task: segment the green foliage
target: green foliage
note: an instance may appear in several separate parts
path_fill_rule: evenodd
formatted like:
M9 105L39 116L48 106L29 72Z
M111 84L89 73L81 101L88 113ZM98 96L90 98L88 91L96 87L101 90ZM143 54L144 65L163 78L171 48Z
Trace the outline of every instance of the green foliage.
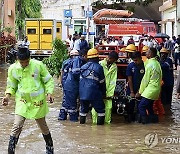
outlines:
M18 34L20 39L22 38L24 31L22 30L24 30L25 22L25 18L40 18L42 16L41 13L41 8L42 8L40 0L16 0L15 8L16 12L16 21L15 21L17 29L16 27L16 30L19 31L15 33Z
M50 57L43 59L42 63L46 64L47 67L51 75L54 76L54 75L58 77L60 76L60 72L62 65L63 61L67 59L68 56L67 51L67 46L60 40L62 39L56 38L53 42L53 53Z

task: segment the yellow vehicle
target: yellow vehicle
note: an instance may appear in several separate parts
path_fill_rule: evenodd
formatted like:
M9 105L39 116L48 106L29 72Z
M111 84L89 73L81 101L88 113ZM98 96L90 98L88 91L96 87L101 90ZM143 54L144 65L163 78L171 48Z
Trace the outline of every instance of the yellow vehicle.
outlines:
M27 36L30 43L29 49L30 49L32 56L48 56L52 54L52 43L53 41L56 37L61 39L62 37L62 22L60 21L55 20L51 19L41 19L29 18L25 20L27 21L26 22L25 26L26 30L26 36Z

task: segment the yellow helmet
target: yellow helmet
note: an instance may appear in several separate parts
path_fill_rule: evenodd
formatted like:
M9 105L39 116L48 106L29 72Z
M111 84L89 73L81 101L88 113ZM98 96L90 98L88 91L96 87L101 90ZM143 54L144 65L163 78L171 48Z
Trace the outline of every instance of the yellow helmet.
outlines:
M93 58L99 57L98 51L96 49L92 48L93 49L89 49L87 53L87 57L88 59Z
M125 51L128 52L135 52L137 50L134 44L130 44L126 47Z
M124 47L120 49L120 52L125 52L126 48L127 47Z
M149 48L148 46L143 46L142 51L143 52L147 52Z
M163 47L160 51L160 53L168 53L168 50L167 49Z

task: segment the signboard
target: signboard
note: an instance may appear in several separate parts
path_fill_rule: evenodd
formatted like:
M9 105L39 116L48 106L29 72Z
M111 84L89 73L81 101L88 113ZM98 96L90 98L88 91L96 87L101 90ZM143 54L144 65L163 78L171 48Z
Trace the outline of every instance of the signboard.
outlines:
M71 19L69 18L65 18L64 21L64 25L66 26L70 26L71 24Z
M93 12L91 11L86 11L86 13L85 17L88 18L86 17L92 18L93 16Z
M69 10L64 10L64 17L72 17L72 10L68 9Z

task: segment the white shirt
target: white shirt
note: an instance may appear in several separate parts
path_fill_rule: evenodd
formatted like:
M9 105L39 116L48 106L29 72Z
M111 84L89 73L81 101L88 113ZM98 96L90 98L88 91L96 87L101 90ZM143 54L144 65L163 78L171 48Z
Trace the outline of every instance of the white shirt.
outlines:
M179 45L176 43L174 47L175 51L173 52L177 53L180 53L179 49Z
M80 51L80 39L76 40L75 40L73 48L73 50L77 50Z

